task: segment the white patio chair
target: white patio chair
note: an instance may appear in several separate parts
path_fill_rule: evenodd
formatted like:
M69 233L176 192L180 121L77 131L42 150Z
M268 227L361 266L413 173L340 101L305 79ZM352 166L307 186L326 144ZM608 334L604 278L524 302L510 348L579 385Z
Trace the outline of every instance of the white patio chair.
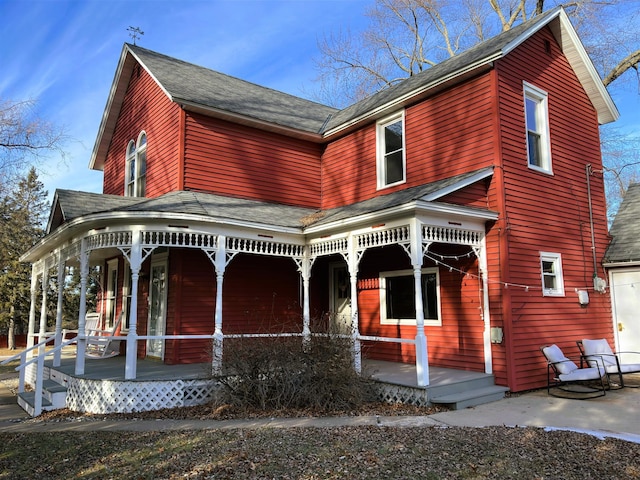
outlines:
M617 374L621 388L625 386L623 375L626 374L640 373L640 363L628 363L623 362L623 354L625 357L634 355L640 361L640 352L613 352L606 339L584 339L577 342L578 347L586 360L591 367L594 359L599 359L604 366L609 376ZM635 388L640 387L640 385L634 385Z
M606 391L604 379L606 378L608 388L608 379L607 374L604 368L596 358L592 359L595 365L584 368L580 368L575 362L566 357L562 351L557 345L553 345L541 347L541 351L547 360L548 372L547 390L549 395L567 398L584 399L597 397L605 395ZM552 393L552 387L571 394L571 396L559 395Z

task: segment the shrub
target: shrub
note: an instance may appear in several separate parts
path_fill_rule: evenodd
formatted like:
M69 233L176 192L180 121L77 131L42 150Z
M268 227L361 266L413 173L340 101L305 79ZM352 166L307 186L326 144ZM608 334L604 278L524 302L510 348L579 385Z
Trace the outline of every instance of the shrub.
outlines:
M337 411L356 408L375 399L373 383L367 376L357 374L353 368L350 339L334 335L312 337L311 343L304 349L301 337L272 337L225 339L224 373L213 377L224 386L221 397L216 401L247 409L277 410L290 409L309 409L322 412Z

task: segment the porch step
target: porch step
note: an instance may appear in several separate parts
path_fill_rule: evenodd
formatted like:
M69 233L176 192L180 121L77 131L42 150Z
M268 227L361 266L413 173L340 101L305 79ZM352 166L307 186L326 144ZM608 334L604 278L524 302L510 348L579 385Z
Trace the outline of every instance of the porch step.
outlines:
M433 404L445 405L455 410L471 407L503 399L505 394L510 388L494 385L485 387L468 390L430 398L430 402Z
M42 403L42 411L49 411L66 407L67 388L52 380L43 380ZM29 392L23 392L18 394L18 405L26 411L31 417L35 416L35 394L34 390Z

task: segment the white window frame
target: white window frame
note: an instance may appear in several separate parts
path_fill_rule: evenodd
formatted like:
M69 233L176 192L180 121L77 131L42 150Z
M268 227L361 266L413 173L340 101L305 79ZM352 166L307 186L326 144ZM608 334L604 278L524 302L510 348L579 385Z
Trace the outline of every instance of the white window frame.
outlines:
M129 265L126 260L124 263L123 287L122 290L122 311L125 312L122 318L121 327L121 331L129 331L129 322L131 303L131 285L132 281L131 276L131 270Z
M413 270L401 270L397 271L387 271L379 273L380 310L380 323L384 325L416 325L416 318L400 318L402 319L387 318L386 285L386 279L390 277L409 276L414 280L414 274ZM427 267L421 269L421 274L431 274L435 273L436 277L436 293L437 297L436 302L438 319L424 319L424 326L442 326L441 297L440 280L439 269L436 267Z
M540 264L542 288L543 296L565 297L565 294L562 265L562 259L561 254L549 252L540 252ZM555 288L548 288L546 285L545 278L555 278ZM552 263L552 272L546 272L544 264L547 263Z
M548 93L526 82L523 82L524 94L525 135L528 168L542 172L552 174L552 167L550 141L548 109ZM539 136L540 142L540 166L533 163L530 154L530 144L529 135L530 131ZM531 129L528 120L527 101L529 100L535 103L535 113L536 129Z
M146 156L148 141L148 136L144 130L139 133L136 143L131 139L127 146L125 168L125 196L144 197L146 192L146 182L147 160ZM130 167L133 162L133 169ZM144 158L144 162L140 161ZM144 138L144 143L141 142Z
M104 294L105 301L104 304L104 329L109 330L112 328L115 320L117 307L118 287L118 259L112 259L107 262L107 267L106 288Z
M404 110L391 116L385 118L377 122L376 127L376 142L377 146L376 150L377 164L377 188L378 190L406 183L406 148L405 121ZM401 149L402 155L402 178L396 182L386 183L386 170L387 160L386 158L389 153L395 153L400 150L386 153L386 148L385 127L401 121L402 131L402 145Z

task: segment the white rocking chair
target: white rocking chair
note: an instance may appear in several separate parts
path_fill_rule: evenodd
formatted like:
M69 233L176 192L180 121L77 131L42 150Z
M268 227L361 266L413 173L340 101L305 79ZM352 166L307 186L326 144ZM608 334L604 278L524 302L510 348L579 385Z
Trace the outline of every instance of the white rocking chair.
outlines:
M101 314L97 313L87 314L85 326L85 330L87 337L87 344L85 353L85 357L101 359L113 357L120 354L120 342L125 338L120 336L115 336L121 322L124 311L120 313L113 327L110 331L100 329Z

